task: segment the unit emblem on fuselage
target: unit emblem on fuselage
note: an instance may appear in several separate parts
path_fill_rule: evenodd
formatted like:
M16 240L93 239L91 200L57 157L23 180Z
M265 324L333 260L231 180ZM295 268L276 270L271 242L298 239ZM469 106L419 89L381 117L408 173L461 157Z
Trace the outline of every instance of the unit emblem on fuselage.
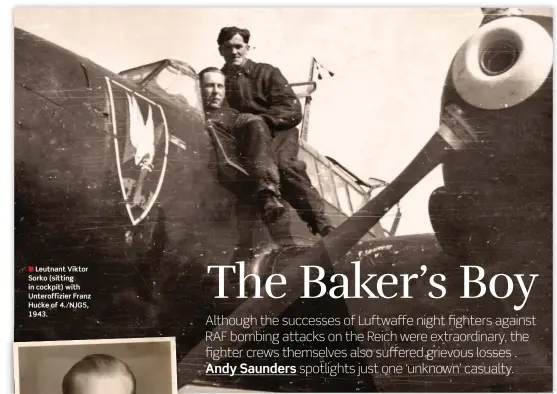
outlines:
M169 140L168 126L163 108L151 100L119 83L106 77L109 92L114 139L114 146L117 166L121 189L126 209L132 224L135 225L145 218L155 203L160 192L166 171Z

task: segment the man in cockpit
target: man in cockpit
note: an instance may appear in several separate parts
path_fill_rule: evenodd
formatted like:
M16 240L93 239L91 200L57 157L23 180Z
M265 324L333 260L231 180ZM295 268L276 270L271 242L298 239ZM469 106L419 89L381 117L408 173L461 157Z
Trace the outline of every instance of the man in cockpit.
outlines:
M279 200L280 195L279 188L280 180L275 155L271 147L272 139L264 120L260 117L250 114L242 114L238 111L227 106L225 102L225 78L221 70L215 67L207 67L199 73L202 97L208 125L221 130L234 136L237 142L238 155L249 174L255 182L255 195L261 206L263 220L267 225L274 222L285 212L285 207Z
M272 142L281 179L281 191L284 197L297 211L301 219L305 221L313 234L327 235L333 227L325 212L325 207L320 195L312 185L306 170L306 164L298 159L299 147L299 132L297 128L302 119L302 111L300 102L279 69L269 64L257 63L247 58L250 36L249 30L236 27L225 27L220 30L217 40L219 52L225 61L222 71L226 77L226 99L229 105L243 114L256 114L265 121L265 125Z

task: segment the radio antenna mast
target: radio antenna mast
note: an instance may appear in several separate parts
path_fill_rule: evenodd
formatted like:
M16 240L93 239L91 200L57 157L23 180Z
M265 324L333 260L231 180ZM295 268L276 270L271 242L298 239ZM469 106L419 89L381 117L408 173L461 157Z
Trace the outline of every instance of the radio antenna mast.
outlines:
M307 142L308 138L308 128L310 108L312 97L311 95L307 95L305 99L303 114L301 130L301 137L300 137L303 141ZM312 58L308 82L313 82L314 76L314 71L316 64L316 60L313 56Z
M304 106L302 122L300 139L307 142L309 129L308 128L310 111L310 107L312 99L311 94L306 96ZM334 73L327 69L316 60L314 56L312 58L310 70L308 81L310 83L314 83L314 72L317 67L318 73L317 77L320 81L322 78L320 71L321 68L327 71L330 77L334 77Z

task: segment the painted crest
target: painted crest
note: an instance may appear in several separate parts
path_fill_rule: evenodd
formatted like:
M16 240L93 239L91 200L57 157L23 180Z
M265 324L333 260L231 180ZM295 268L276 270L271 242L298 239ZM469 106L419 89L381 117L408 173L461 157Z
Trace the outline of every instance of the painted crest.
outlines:
M119 83L107 78L111 107L115 153L121 189L126 209L132 224L136 225L146 217L155 203L160 192L166 171L169 140L168 128L163 108L159 105ZM115 97L119 100L116 105Z

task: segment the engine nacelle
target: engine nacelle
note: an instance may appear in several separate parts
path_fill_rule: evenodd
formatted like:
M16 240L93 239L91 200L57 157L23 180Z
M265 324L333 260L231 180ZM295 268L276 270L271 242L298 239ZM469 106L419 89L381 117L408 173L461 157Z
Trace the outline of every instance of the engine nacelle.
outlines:
M457 92L464 101L475 107L488 110L504 109L520 104L536 93L547 79L553 64L553 41L549 32L541 25L533 20L521 17L506 17L492 21L483 26L462 45L453 60L451 70L451 79Z
M552 187L552 133L553 119L552 74L553 58L552 17L523 15L519 16L505 16L487 21L463 44L454 57L446 79L442 100L442 109L450 102L462 109L468 122L478 133L482 141L478 148L454 152L447 158L443 166L444 185L431 195L429 210L433 229L446 252L455 255L468 255L477 251L493 250L510 236L524 237L545 248L551 243Z

